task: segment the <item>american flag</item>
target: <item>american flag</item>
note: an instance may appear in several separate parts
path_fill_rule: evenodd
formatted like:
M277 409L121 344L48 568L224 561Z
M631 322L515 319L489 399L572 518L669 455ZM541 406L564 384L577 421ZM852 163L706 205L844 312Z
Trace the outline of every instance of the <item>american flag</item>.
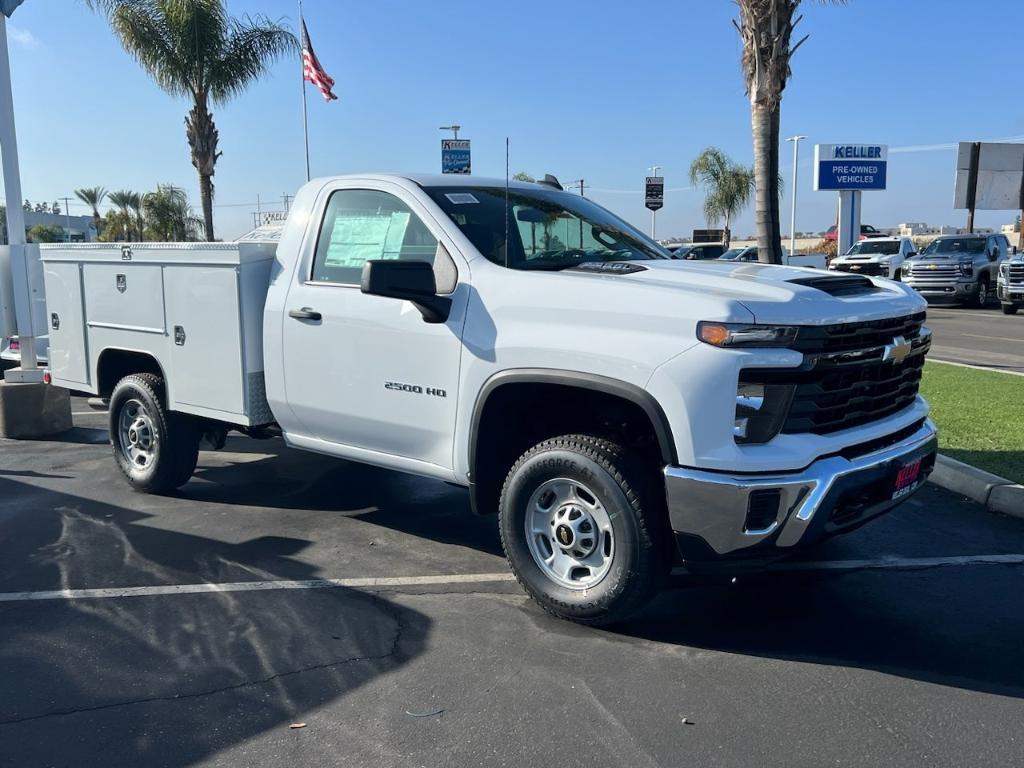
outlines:
M314 84L320 91L326 102L339 98L331 90L335 82L322 68L314 52L305 23L303 18L301 22L301 51L303 66L303 80Z

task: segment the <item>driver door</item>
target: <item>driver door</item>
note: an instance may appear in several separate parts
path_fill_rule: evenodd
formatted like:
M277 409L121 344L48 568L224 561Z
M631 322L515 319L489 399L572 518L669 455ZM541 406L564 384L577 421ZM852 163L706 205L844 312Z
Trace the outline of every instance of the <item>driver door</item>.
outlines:
M465 273L465 263L457 263L440 240L444 233L422 205L403 189L340 188L327 191L314 210L320 212L319 236L297 269L288 291L282 334L285 365L285 387L291 408L308 435L335 446L337 453L374 461L367 452L379 453L378 463L389 464L387 457L413 460L451 469L467 286L459 282L460 269ZM410 302L363 294L359 286L363 263L371 259L407 259L433 263L439 294L452 296L451 314L445 323L429 324Z

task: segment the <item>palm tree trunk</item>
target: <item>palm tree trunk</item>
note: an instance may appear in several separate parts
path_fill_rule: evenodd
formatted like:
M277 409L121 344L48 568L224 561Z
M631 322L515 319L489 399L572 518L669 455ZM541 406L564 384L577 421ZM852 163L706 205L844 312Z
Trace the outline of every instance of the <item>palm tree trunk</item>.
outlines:
M758 101L752 101L751 108L754 157L755 191L755 221L758 245L758 260L767 263L782 264L778 182L778 109L773 110Z
M727 211L725 216L725 220L723 236L723 246L725 250L729 249L731 241L731 218Z
M214 241L213 214L212 210L213 190L212 177L215 171L215 164L220 155L217 151L218 133L207 105L207 93L196 93L194 100L194 106L186 118L186 132L192 155L192 162L199 175L201 200L207 241Z
M200 184L201 204L203 213L206 241L214 241L212 201L213 197L213 188L211 176L200 173Z

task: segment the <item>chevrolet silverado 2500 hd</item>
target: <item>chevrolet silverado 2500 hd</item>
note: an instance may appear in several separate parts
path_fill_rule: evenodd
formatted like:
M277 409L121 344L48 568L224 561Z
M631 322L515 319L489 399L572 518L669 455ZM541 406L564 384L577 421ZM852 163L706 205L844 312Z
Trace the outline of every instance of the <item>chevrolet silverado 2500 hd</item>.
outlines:
M528 593L554 614L587 623L615 622L642 605L674 566L699 571L756 568L826 536L851 529L899 504L922 484L933 466L937 438L917 388L930 340L922 297L890 280L752 263L676 261L636 229L587 199L542 184L453 177L369 175L316 179L300 189L278 242L43 246L52 380L57 385L109 398L109 432L115 458L130 484L143 491L168 492L189 481L203 434L217 444L229 428L257 435L276 423L288 445L466 485L475 511L496 514L509 564Z

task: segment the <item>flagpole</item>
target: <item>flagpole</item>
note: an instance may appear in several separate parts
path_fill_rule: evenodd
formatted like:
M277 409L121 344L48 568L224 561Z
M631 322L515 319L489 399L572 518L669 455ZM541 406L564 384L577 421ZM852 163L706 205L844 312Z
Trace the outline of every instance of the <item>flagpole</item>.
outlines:
M302 108L304 139L305 165L306 182L310 181L309 143L308 136L308 130L307 109L304 68L304 61L300 50L300 83L302 91ZM302 0L298 0L300 22L300 26L304 24L303 15Z

